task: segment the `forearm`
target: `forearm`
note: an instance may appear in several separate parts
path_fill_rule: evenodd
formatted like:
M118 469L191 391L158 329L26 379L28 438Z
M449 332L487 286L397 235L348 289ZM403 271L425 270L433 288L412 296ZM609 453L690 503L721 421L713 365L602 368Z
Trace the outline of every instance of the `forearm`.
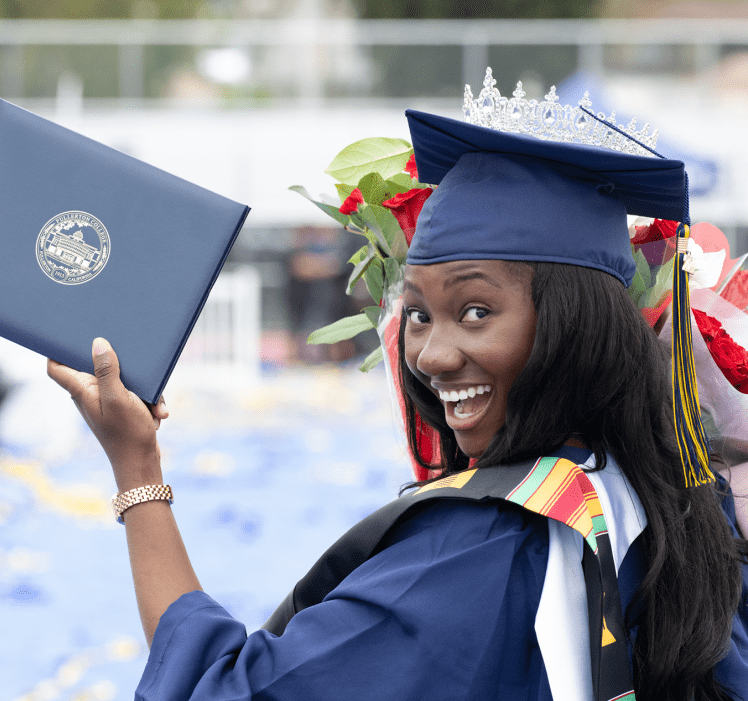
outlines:
M71 369L52 360L48 361L48 375L69 392L77 407L104 449L111 463L119 494L136 488L163 483L156 429L168 415L163 398L154 406L150 406L124 387L120 380L118 359L108 342L99 337L93 342L92 353L95 376ZM171 604L184 594L201 588L190 562L168 502L155 500L136 504L123 512L137 601L144 631L149 647L161 616Z
M128 546L137 602L143 628L149 648L161 616L171 604L183 594L201 589L182 540L170 506L165 500L137 504L127 509L124 515Z

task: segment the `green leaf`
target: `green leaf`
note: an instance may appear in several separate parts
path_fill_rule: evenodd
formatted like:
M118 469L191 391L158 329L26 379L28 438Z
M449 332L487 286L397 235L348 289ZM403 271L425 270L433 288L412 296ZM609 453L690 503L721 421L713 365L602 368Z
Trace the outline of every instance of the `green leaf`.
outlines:
M386 244L381 246L385 255L389 256L393 255L391 249L393 243L402 232L397 220L389 209L378 205L369 205L364 212L364 220L367 225L374 230L381 232Z
M362 309L362 310L367 316L375 328L377 327L382 310L379 306L368 306Z
M404 171L393 176L386 181L389 188L393 196L398 193L404 193L418 186L411 178L409 174Z
M375 137L358 141L344 148L333 160L325 172L340 182L350 185L357 185L360 179L371 172L378 172L385 180L403 171L412 150L411 146L406 140L381 137Z
M645 288L649 288L652 283L651 280L651 273L649 264L641 249L637 249L634 254L634 258L636 265L636 272L641 278Z
M375 258L366 269L364 275L364 279L368 290L373 300L377 305L381 300L383 291L384 277L384 271L381 258Z
M393 258L388 258L384 260L385 272L385 289L389 290L389 288L399 280L401 272L401 267L397 260Z
M651 283L651 274L648 263L646 258L640 249L636 249L634 253L634 258L636 265L636 270L630 286L627 291L634 302L638 307L643 295L644 295Z
M339 212L339 209L334 206L315 200L302 185L296 185L288 188L290 190L296 192L312 202L324 212L344 226L348 224L349 220L349 215L345 215Z
M372 261L378 259L378 253L376 248L372 243L366 246L367 252L364 258L360 262L355 265L353 270L350 275L346 292L349 296L351 294L355 285L364 274Z
M382 347L380 344L376 349L369 354L359 368L363 372L367 372L371 370L383 360L383 352Z
M365 237L373 247L377 248L381 246L381 242L383 235L379 232L371 231L362 221L362 228L348 226L348 230Z
M404 264L408 253L408 245L403 232L399 230L390 246L391 256L401 264Z
M656 308L659 303L668 291L672 289L673 275L675 256L666 263L661 266L657 272L654 285L647 295L646 302L644 306L650 308Z
M396 218L390 209L374 204L371 208L384 235L390 249L394 240L398 234L402 234L402 230Z
M363 235L367 235L364 232L365 226L364 222L360 213L356 211L351 214L349 223L347 226L347 228L355 233L359 233Z
M355 266L362 262L366 257L368 250L368 245L364 245L347 261Z
M370 231L369 237L371 242L377 245L383 254L387 256L391 255L390 248L377 217L375 209L385 209L376 205L371 205L363 208L361 214L364 225Z
M365 202L370 205L378 205L384 200L389 198L389 193L385 181L379 173L371 172L359 180L358 187L362 194Z
M341 203L349 196L355 188L354 186L344 184L340 183L336 183L336 188L341 201Z
M307 344L328 344L335 343L339 341L349 339L364 331L374 328L365 312L359 314L341 319L329 325L312 332L307 340Z

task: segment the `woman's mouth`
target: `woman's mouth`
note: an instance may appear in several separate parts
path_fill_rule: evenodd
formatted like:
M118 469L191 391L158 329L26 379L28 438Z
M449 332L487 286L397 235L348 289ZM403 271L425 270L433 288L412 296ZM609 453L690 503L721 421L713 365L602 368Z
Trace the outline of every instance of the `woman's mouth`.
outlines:
M464 388L460 390L438 390L439 397L444 403L448 419L451 415L459 422L463 421L472 417L479 413L488 403L490 397L491 389L491 385L478 385Z

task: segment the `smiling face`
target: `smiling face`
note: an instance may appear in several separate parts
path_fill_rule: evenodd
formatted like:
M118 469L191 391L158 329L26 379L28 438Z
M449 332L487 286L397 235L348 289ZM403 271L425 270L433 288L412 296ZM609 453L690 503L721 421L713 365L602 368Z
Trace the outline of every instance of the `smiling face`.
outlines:
M446 422L454 431L459 448L469 457L480 457L505 420L508 394L514 381L525 365L532 349L535 337L536 317L530 290L532 269L499 260L450 261L431 265L406 266L403 302L406 317L405 338L405 358L410 371L438 397L445 409Z

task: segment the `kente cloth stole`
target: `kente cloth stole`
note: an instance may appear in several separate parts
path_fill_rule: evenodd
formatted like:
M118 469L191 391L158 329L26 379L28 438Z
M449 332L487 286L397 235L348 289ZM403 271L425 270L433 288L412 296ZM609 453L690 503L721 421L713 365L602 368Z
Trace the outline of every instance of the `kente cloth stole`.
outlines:
M434 499L460 499L474 501L503 499L564 524L582 535L584 541L582 564L587 598L593 699L597 701L635 701L626 643L616 569L605 519L597 492L584 471L572 461L562 458L544 457L510 466L467 470L431 483L384 506L357 524L328 549L263 625L264 629L276 635L282 635L290 619L299 611L322 601L344 578L376 552L379 544L393 526L421 504Z

